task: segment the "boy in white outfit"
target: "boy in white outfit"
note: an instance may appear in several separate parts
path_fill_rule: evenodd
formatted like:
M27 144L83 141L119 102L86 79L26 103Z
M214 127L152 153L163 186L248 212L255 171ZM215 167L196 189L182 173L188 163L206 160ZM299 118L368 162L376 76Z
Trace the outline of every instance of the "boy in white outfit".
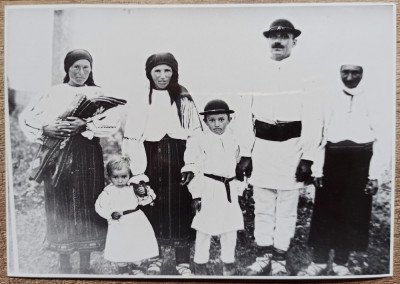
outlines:
M194 260L195 266L195 275L207 275L206 265L209 259L210 242L211 236L220 235L221 249L221 259L223 263L223 275L228 276L236 274L234 265L237 230L244 229L243 216L238 201L238 194L242 194L245 186L235 178L235 169L239 152L239 147L234 135L228 126L231 120L230 114L235 111L229 109L228 105L223 100L212 100L205 107L204 112L200 113L209 129L188 139L184 157L185 165L182 169L182 184L187 184L193 198L192 208L196 213L192 223L192 228L197 229Z

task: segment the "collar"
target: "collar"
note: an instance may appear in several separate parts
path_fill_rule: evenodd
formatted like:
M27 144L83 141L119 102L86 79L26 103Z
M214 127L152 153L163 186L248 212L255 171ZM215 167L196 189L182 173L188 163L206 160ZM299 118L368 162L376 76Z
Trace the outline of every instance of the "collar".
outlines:
M358 96L364 93L364 89L362 87L358 86L354 88L351 89L345 86L343 86L343 92L347 95L354 96Z

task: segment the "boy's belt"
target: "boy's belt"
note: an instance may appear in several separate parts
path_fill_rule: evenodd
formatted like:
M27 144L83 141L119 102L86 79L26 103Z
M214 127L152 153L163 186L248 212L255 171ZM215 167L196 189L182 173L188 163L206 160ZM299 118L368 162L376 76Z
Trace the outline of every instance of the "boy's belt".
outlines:
M225 185L227 196L228 201L231 203L231 199L230 190L229 182L233 180L236 177L228 178L211 174L204 173L204 177L205 176L212 179L219 181L225 184Z
M255 127L256 137L262 139L272 141L278 141L280 142L288 140L292 138L300 137L302 128L302 124L301 121L296 121L280 123L274 125L257 120L255 122Z

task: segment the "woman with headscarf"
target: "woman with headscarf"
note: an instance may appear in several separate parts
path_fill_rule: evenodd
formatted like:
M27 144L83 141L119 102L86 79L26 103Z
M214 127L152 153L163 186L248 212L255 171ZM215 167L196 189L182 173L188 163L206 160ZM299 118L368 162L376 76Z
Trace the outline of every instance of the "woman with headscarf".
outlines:
M94 60L87 50L79 49L69 52L66 56L64 62L64 69L66 73L63 84L53 86L49 91L36 102L27 107L20 116L20 125L28 139L41 145L32 163L31 178L39 182L44 181L44 192L47 223L46 241L49 249L59 253L60 273L71 273L72 269L70 258L71 253L78 251L80 255L80 273L90 273L90 252L103 249L107 230L107 223L95 212L94 203L104 187L104 170L102 149L99 143L99 137L109 136L119 128L118 114L112 109L104 111L104 108L92 109L91 115L87 113L90 100L95 100L103 95L101 88L95 85L93 78L92 65ZM81 109L83 104L85 111L80 111L82 117L78 117L76 112ZM101 101L108 97L100 97Z
M186 186L181 185L181 169L184 165L183 159L187 138L192 135L193 131L202 130L201 122L196 108L192 98L186 89L178 83L178 63L172 53L158 53L150 56L146 62L146 76L150 83L148 97L135 97L128 115L122 147L122 152L131 158L131 170L135 180L147 181L157 196L154 206L145 212L154 228L159 244L172 245L175 249L175 257L177 273L184 276L190 275L190 240L193 233L191 226L193 215L191 211L191 196ZM163 262L162 257L152 260L148 269L148 274L160 274Z

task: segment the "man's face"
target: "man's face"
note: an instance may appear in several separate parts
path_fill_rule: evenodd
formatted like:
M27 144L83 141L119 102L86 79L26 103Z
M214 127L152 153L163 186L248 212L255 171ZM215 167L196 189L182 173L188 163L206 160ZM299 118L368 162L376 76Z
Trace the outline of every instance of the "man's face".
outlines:
M345 86L351 89L357 87L361 80L363 76L363 69L361 66L351 65L342 65L340 71L342 80Z
M290 56L292 48L296 45L297 40L294 38L293 34L284 32L276 32L271 34L268 38L268 42L270 46L271 52L271 58L276 61L280 61Z
M227 114L213 114L209 115L206 115L206 116L205 120L206 124L213 133L220 135L224 133L226 129L226 128L229 123L231 119L229 115Z

